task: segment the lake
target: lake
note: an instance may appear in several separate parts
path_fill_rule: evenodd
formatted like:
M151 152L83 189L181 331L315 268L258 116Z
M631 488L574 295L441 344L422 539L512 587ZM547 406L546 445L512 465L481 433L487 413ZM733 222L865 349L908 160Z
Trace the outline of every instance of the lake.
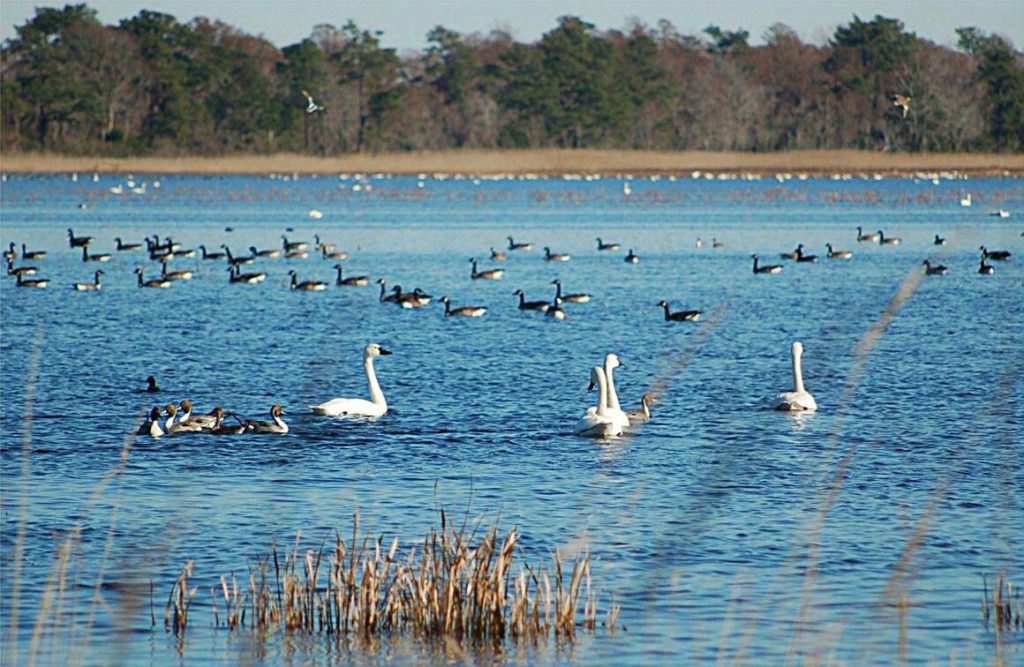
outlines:
M311 664L448 662L645 665L655 663L1018 664L1024 659L1024 631L998 631L983 616L983 574L990 588L1000 571L1017 585L1024 579L1024 182L1018 178L244 177L6 174L0 192L1 245L16 243L17 265L34 264L48 289L17 288L14 276L2 282L2 597L4 662L216 665L225 662ZM589 551L600 620L620 608L615 630L580 631L574 642L506 643L495 653L464 646L466 654L433 648L403 635L363 645L334 637L216 628L209 592L223 577L244 577L274 546L290 551L301 532L301 551L350 533L358 512L362 535L399 539L403 553L437 526L440 509L454 521L514 527L522 534L514 568ZM283 238L315 244L315 236L347 252L345 274L384 278L388 286L418 287L435 297L423 310L378 302L378 287L335 287L335 259L261 259L247 269L268 275L257 285L229 284L225 260L176 259L169 266L196 274L168 289L138 289L135 267L160 274L145 252L117 252L115 243L170 236L184 248L282 248ZM199 414L216 407L266 421L272 403L283 405L289 434L131 436L151 407L190 398ZM635 409L643 392L655 391L652 420L605 442L572 435L597 392L587 392L590 369L614 351L623 363L614 380L624 408ZM315 416L308 407L334 397L368 397L361 350L374 341L394 353L376 360L376 373L391 410L376 421ZM163 629L163 610L174 580L186 561L195 561L190 628L181 638ZM790 344L804 344L803 378L819 409L801 416L765 407L778 392L791 389ZM564 304L564 322L519 309L513 291L550 301L558 278L567 293L589 292L591 302ZM95 238L89 253L110 253L109 263L83 262L66 229ZM487 307L483 318L446 318L438 300ZM666 322L659 304L703 311L699 322ZM979 276L979 246L1013 253ZM500 280L472 280L469 260L506 271ZM507 249L509 236L537 246L493 262L489 250ZM329 282L324 292L289 290L289 269L300 279ZM857 241L857 226L903 241L897 246ZM785 266L779 275L754 275L750 255ZM102 291L76 292L71 286L103 270ZM815 264L780 259L800 242ZM826 242L854 254L848 261L826 259ZM948 266L948 275L923 276L922 260ZM545 262L543 248L573 255L570 262ZM72 544L63 575L57 569L61 544ZM622 244L621 250L597 251L597 237ZM146 376L156 376L162 392L145 393ZM20 258L21 243L47 257Z

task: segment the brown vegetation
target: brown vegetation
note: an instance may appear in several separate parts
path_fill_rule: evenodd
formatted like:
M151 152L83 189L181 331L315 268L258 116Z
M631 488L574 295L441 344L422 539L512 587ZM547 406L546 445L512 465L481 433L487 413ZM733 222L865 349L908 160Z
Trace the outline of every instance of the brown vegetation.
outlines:
M239 155L223 157L143 158L78 157L39 153L10 153L0 157L0 171L21 173L97 172L101 173L224 174L305 173L310 174L367 173L414 174L423 173L522 174L529 173L549 175L571 173L691 174L694 170L770 174L782 171L827 174L844 172L859 173L909 174L920 171L947 171L977 175L1024 175L1024 155L996 154L900 154L849 150L760 153L685 151L681 152L537 149L533 150L478 150L375 154L354 154L323 158L297 154L257 155Z

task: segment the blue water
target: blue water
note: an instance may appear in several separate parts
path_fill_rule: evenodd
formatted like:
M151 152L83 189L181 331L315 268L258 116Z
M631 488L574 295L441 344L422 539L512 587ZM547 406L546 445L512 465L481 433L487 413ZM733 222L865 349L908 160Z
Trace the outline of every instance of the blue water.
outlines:
M522 532L518 563L551 565L553 550L590 549L601 621L612 604L621 605L618 632L581 633L572 645L515 646L477 661L648 665L654 662L986 664L1024 660L1023 632L995 633L982 619L982 573L1024 581L1024 307L1024 183L1019 179L633 180L627 197L621 180L161 176L135 176L146 194L111 194L128 176L7 176L0 190L0 240L50 253L32 264L53 283L46 290L18 289L12 277L0 283L2 323L2 633L6 661L142 664L245 662L442 662L451 658L399 637L366 650L323 637L272 636L264 642L213 627L209 588L301 535L305 549L350 532L357 511L363 533L412 546L437 524L438 510ZM134 266L160 271L143 253L116 253L114 237L135 243L156 233L189 247L229 245L236 254L318 236L349 252L345 270L490 310L479 320L446 319L439 303L414 312L377 302L377 288L335 288L332 260L259 260L263 285L229 285L223 262L174 261L197 275L166 290L137 289ZM272 403L284 405L289 435L218 438L199 435L129 439L147 408L190 397L200 414L218 406L264 420ZM590 369L612 350L624 361L615 381L626 409L653 387L660 393L653 419L629 437L601 443L573 436L572 427L596 395L585 391ZM394 351L375 365L391 411L376 422L316 418L306 407L337 396L366 396L360 350L373 341ZM193 622L182 642L163 630L163 605L180 567L195 560ZM763 409L766 400L791 386L789 346L802 340L804 379L820 411L798 418ZM590 304L567 304L563 323L516 310L516 287L530 299L551 299L556 277L568 292L589 291ZM63 595L45 594L62 540L80 530ZM67 244L67 229L97 238L90 251L115 255L107 265L87 264ZM510 235L538 246L499 265L488 258ZM1014 253L989 276L977 275L979 245ZM663 298L675 309L702 309L702 322L667 323L656 305ZM324 293L289 291L287 270L332 284ZM856 226L903 238L895 248L856 242ZM483 268L505 267L501 281L472 281L468 259L476 256ZM822 261L801 266L778 258L801 242ZM779 276L753 276L750 254L787 266ZM100 293L73 292L99 265L106 271ZM917 280L926 257L950 267L949 275ZM849 262L825 260L826 242L855 253ZM121 591L134 582L147 588L140 609ZM574 256L565 264L542 261L543 245ZM624 244L620 253L597 253L596 236ZM142 392L148 374L164 389L156 397ZM156 627L151 626L148 581L154 584ZM882 318L902 285L908 298ZM630 246L642 259L636 266L621 261ZM33 631L40 616L49 619L34 644ZM61 601L43 614L44 599Z

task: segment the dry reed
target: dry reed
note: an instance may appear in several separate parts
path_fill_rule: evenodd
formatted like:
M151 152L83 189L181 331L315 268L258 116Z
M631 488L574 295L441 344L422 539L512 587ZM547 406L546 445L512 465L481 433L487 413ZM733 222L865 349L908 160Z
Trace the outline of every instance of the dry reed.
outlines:
M994 630L998 633L1024 629L1024 609L1022 605L1020 589L1015 590L1012 581L1006 579L1005 572L999 572L994 580L990 597L986 575L982 573L983 585L983 596L982 611L984 623L986 628L992 619Z

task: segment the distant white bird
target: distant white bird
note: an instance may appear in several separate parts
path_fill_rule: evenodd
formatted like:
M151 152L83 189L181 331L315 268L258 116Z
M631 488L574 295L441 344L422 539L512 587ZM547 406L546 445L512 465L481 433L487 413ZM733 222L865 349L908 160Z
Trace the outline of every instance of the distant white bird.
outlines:
M774 410L787 411L816 411L817 405L812 395L805 390L803 383L801 361L803 350L801 342L794 342L791 347L792 363L792 368L794 387L793 391L783 392L776 396L773 406Z
M960 205L964 207L970 207L972 204L972 195L969 191L960 201Z
M301 92L306 99L307 103L305 110L307 114L311 114L325 111L324 107L316 103L311 95L307 91L303 90Z

